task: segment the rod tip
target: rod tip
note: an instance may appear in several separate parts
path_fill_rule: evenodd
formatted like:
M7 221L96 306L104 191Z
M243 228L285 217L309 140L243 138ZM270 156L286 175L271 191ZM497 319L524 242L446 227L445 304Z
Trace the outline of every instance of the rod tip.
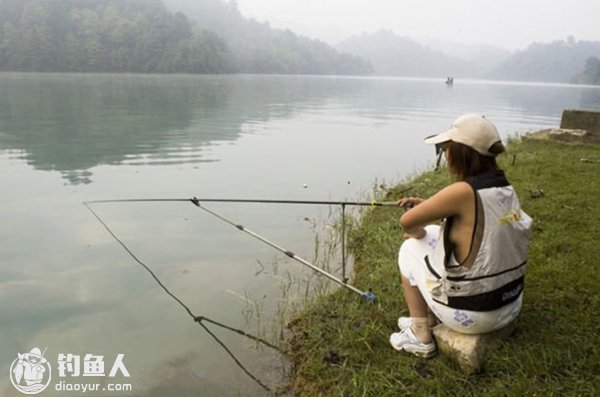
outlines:
M377 303L378 300L375 294L370 290L366 292L365 291L362 295L362 298L368 301L373 303Z

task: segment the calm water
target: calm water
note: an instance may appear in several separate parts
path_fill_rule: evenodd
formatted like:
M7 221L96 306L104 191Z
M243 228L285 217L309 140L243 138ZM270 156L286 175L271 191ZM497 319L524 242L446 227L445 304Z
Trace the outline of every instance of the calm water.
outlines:
M563 108L600 108L600 89L589 87L459 81L447 88L441 80L270 76L146 76L0 74L0 205L2 217L0 235L0 374L7 374L16 354L39 346L54 365L59 353L106 355L107 373L117 353L124 353L131 379L114 378L133 385L133 395L177 396L266 395L264 389L250 378L214 338L198 325L122 249L81 204L86 200L141 197L160 198L216 197L321 200L367 199L375 184L392 183L433 163L433 149L422 144L423 137L446 129L458 113L482 112L495 122L504 136L558 125ZM274 333L277 309L282 307L281 287L289 277L299 277L301 290L308 276L298 263L287 261L270 248L186 203L98 204L94 208L107 223L196 314L255 334ZM313 253L313 222L327 217L327 209L304 206L214 204L211 208L311 260ZM231 331L209 324L209 328L249 371L270 387L278 385L281 363L277 354ZM0 395L17 395L7 376L0 376ZM94 382L81 377L66 379L70 382ZM45 390L46 395L64 394Z

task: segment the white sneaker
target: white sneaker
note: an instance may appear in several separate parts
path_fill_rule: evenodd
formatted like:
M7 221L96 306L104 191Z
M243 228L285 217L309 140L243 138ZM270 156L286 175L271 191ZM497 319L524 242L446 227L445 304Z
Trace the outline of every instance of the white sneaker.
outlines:
M432 357L436 352L435 342L427 343L423 343L418 340L409 326L408 328L400 332L391 334L390 339L390 343L394 349L401 351L405 351L424 358Z
M412 326L412 321L411 317L402 316L400 317L399 317L397 322L398 328L402 331Z

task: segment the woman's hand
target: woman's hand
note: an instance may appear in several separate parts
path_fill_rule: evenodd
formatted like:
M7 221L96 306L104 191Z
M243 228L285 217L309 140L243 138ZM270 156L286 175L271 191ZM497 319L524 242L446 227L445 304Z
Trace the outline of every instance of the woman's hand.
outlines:
M396 204L401 207L406 211L407 211L425 201L426 200L416 197L406 197L399 200ZM404 236L403 234L404 239L412 238L419 239L425 237L426 233L425 229L422 227L418 227L412 230L405 230Z
M422 229L428 224L437 220L451 216L464 216L467 212L475 213L475 195L472 187L465 182L457 182L442 189L433 196L426 200L413 197L404 198L398 201L397 205L401 206L405 209L413 204L415 207L404 212L400 219L401 226L408 237L420 238L424 237L424 232Z
M404 239L414 238L416 239L420 239L426 236L426 230L423 228L419 228L414 231L410 232L411 233L405 232L403 235Z
M406 197L401 199L395 204L403 208L404 210L408 210L419 204L420 204L425 200L417 197Z

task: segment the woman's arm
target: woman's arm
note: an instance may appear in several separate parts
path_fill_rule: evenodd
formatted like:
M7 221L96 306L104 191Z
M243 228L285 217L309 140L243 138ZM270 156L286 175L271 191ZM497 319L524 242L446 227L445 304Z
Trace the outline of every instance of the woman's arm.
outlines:
M466 182L457 182L441 190L430 198L419 203L402 215L400 221L405 233L408 237L421 238L425 236L423 227L432 222L450 216L460 216L471 207L474 199L473 190ZM398 202L401 203L407 199L403 199Z

